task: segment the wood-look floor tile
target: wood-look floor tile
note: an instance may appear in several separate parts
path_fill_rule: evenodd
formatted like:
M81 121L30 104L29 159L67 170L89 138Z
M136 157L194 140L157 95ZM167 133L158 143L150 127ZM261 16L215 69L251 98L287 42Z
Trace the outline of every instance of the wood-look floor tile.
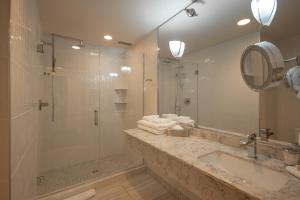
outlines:
M140 173L142 174L131 175L121 179L112 182L108 182L104 184L98 184L95 189L96 189L97 193L96 197L95 197L90 200L179 200L171 194L160 184L147 173Z
M131 198L122 186L118 184L111 184L106 186L105 186L101 188L97 188L97 195L93 198L90 200L132 200Z
M169 193L167 193L159 197L154 199L155 200L180 200L178 198L173 195Z
M129 176L121 181L121 185L126 189L135 188L133 187L144 185L144 184L148 184L156 181L151 177L151 176L146 173L144 173L139 175L133 176Z
M166 189L161 185L156 182L153 180L148 180L147 182L143 182L143 184L137 185L133 187L126 189L126 190L129 194L134 200L153 200L168 193Z

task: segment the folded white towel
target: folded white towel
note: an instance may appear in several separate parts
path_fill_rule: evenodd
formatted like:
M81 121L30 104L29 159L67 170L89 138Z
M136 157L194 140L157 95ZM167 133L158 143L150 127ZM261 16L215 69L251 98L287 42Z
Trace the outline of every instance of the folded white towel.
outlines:
M142 120L143 119L144 120L151 121L151 120L159 118L159 115L149 115L147 116L143 116Z
M164 124L173 122L173 120L169 119L162 118L159 118L151 120L151 122L159 124Z
M137 125L138 128L149 132L157 135L165 134L166 132L166 130L158 130L150 128L151 127L144 126L140 124Z
M188 120L192 119L188 116L179 116L178 119Z
M176 125L176 122L172 121L165 123L155 123L151 121L143 120L139 120L138 123L138 125L142 125L153 129L160 130L164 130L172 127Z
M176 114L162 114L162 118L166 118L174 120L174 119L178 118L178 115Z

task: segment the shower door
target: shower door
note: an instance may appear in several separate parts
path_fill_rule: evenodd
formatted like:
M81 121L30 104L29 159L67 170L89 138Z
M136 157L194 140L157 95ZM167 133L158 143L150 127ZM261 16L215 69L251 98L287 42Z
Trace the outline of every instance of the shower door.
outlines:
M79 50L75 50L71 48L77 42L55 36L55 51L56 65L55 69L56 73L45 76L45 95L44 100L48 102L49 106L43 111L42 128L39 140L39 162L38 171L40 184L38 193L43 194L85 181L94 176L98 169L97 164L98 164L100 143L99 132L99 115L100 93L100 73L99 48L91 45L87 45ZM46 52L45 57L45 63L51 63L51 53ZM46 67L46 72L50 69ZM50 47L46 51L50 51Z
M55 73L47 73L41 76L45 81L43 101L48 102L49 106L42 109L41 128L38 143L39 148L38 155L38 193L43 194L64 189L75 184L112 175L118 172L133 168L142 164L142 158L131 151L128 147L123 130L136 127L136 121L142 117L143 109L143 56L125 49L113 48L86 44L79 49L73 49L72 45L77 45L79 41L55 37ZM45 72L51 71L49 64L51 60L51 47L46 47L44 57Z

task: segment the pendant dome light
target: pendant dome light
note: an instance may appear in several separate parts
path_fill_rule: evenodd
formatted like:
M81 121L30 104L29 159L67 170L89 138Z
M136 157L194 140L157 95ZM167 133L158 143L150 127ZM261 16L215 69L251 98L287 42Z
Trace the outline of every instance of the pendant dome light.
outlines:
M277 8L277 0L252 0L251 5L252 12L256 20L263 26L270 26L274 18Z
M185 43L181 41L169 41L169 47L172 54L175 58L181 58L183 55L185 48Z

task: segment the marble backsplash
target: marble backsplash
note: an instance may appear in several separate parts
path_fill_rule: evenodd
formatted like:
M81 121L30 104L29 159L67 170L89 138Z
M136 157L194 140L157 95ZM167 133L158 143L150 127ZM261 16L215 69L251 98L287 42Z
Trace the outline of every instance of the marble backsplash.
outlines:
M194 136L213 141L226 145L234 147L245 148L246 148L246 146L242 146L240 145L240 141L242 138L246 138L246 135L241 134L233 132L216 129L212 128L203 127L193 128L192 135ZM257 144L257 148L258 154L262 154L283 161L284 159L283 155L284 149L295 149L299 151L300 151L300 147L290 143L274 140L271 139L267 141L261 141L258 137Z

